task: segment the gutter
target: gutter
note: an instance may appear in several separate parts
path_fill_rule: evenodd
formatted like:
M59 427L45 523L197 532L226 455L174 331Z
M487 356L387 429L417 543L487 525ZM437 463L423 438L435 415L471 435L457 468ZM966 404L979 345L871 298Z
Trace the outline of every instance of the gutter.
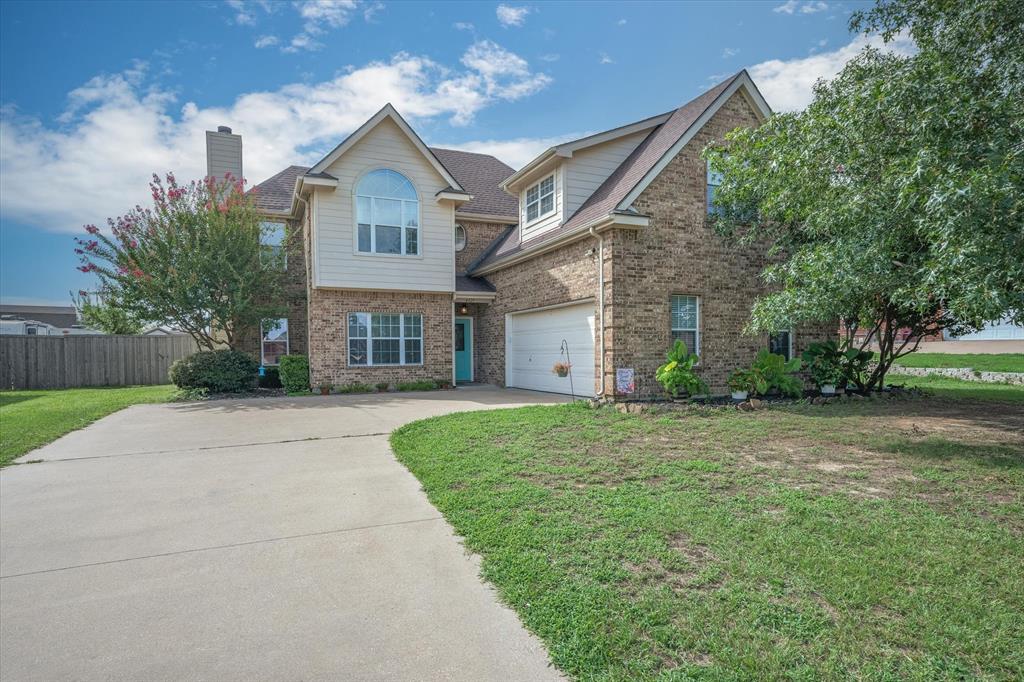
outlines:
M605 389L605 309L604 299L605 295L604 268L604 257L603 234L599 233L595 227L591 227L589 230L590 235L598 240L598 282L599 290L598 295L599 317L599 331L600 375L601 387L599 395L604 397Z

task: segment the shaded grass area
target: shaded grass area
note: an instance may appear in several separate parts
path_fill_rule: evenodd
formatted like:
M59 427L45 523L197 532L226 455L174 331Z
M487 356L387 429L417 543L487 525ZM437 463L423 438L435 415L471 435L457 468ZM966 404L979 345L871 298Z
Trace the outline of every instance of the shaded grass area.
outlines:
M933 376L918 377L891 374L887 376L887 383L898 384L926 389L937 396L947 399L956 399L1003 402L1012 403L1024 403L1024 386L999 383L961 380L949 377Z
M69 432L83 427L100 418L130 405L141 403L165 402L171 398L176 389L173 385L67 389L59 390L25 390L0 392L0 467L8 464L14 459Z
M1019 353L1001 354L952 354L915 352L897 360L895 364L906 367L923 368L970 368L980 371L1024 373L1024 354Z
M1024 657L1019 638L1024 621L1024 414L1016 404L949 401L939 398L794 407L746 413L719 410L628 415L574 405L456 414L406 425L391 436L396 455L419 478L432 501L483 560L483 574L547 646L555 665L577 679L1006 679L1024 676Z

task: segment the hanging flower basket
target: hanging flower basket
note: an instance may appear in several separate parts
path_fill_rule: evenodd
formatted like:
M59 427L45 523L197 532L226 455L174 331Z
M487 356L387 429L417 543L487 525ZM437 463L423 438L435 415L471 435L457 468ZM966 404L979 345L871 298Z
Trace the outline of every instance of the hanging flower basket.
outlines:
M567 363L560 362L556 362L553 366L552 371L555 375L561 378L567 377L571 369L571 364Z

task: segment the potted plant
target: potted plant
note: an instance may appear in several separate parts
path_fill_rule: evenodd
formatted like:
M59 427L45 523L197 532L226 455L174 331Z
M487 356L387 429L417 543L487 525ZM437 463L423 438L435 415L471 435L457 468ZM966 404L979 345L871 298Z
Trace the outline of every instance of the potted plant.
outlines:
M333 386L330 382L325 381L320 383L319 387L321 395L325 396L330 394Z
M693 367L699 360L698 356L689 352L685 344L680 340L676 340L672 348L667 355L667 362L658 368L656 372L656 379L673 399L678 399L689 396L706 393L709 391L708 385L693 371Z
M843 379L844 375L843 370L838 364L822 356L814 361L809 367L809 371L813 380L818 387L822 395L834 395L836 392L836 385Z
M772 353L766 349L762 349L754 360L752 370L760 374L764 384L758 385L757 394L764 394L776 393L793 398L798 398L802 395L803 385L800 379L794 374L801 369L801 358L793 358L787 362L782 355Z
M571 369L571 364L559 361L553 364L552 372L556 375L561 378L567 377Z
M764 393L767 389L767 385L759 371L752 369L736 369L731 375L727 382L732 392L731 397L735 400L741 401L747 399L750 393Z

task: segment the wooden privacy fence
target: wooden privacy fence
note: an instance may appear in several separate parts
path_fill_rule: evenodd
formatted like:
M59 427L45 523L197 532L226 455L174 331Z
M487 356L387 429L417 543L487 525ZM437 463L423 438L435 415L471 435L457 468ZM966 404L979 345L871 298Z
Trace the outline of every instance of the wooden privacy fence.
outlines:
M168 370L173 362L199 350L194 341L188 335L145 336L70 335L61 336L0 335L0 389L35 389L162 384L169 383Z

